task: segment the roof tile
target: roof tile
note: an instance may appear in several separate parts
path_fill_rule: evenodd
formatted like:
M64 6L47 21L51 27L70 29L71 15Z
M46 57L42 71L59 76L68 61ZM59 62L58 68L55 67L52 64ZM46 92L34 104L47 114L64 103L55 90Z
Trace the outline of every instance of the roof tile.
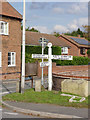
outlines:
M1 10L0 11L0 15L2 15L16 18L21 19L22 19L22 15L13 7L12 6L9 2L5 2L5 0L4 1L3 3L3 0L0 0L0 6Z
M43 37L47 39L48 41L49 39L49 43L50 42L55 46L59 46L63 47L64 46L69 46L67 44L62 41L64 40L61 40L58 38L50 34L46 34L37 32L34 32L26 31L26 44L29 45L40 45L39 41L37 41L41 38L39 37Z

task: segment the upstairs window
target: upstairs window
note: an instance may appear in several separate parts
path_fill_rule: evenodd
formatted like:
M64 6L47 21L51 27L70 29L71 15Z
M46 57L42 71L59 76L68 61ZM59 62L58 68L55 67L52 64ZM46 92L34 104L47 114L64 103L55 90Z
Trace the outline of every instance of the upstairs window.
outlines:
M15 66L15 61L16 53L14 52L8 52L8 66Z
M0 68L2 65L2 56L0 51Z
M3 35L8 35L9 31L8 33L8 23L6 22L0 21L0 34Z
M61 50L61 54L68 54L68 47L62 47Z

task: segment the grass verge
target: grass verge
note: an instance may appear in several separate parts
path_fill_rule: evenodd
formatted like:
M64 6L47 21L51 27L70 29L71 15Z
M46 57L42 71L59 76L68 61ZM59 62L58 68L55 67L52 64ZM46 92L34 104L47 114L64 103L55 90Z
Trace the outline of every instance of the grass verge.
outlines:
M63 96L59 95L61 94L61 92L51 91L45 91L39 92L35 92L34 89L30 89L28 90L24 90L26 91L22 94L18 93L14 93L3 96L2 99L4 101L8 100L11 101L23 102L36 103L45 103L58 105L62 106L66 106L79 107L79 108L82 107L86 107L87 109L88 105L88 98L87 96L86 100L80 103L79 102L75 103L74 102L72 103L69 102L69 99L72 97ZM89 98L90 100L90 95Z

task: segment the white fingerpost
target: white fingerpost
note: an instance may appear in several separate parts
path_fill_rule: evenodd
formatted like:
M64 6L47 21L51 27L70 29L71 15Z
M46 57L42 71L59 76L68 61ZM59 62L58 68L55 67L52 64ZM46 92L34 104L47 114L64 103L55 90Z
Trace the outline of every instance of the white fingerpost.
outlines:
M39 41L42 46L42 56L44 55L44 49L47 44L48 40L47 40L44 38L40 38L40 40ZM42 79L41 83L43 86L43 65L42 68ZM43 59L45 58L42 57L42 62L43 64Z
M52 91L52 59L59 60L73 60L73 56L69 55L70 56L66 55L52 55L52 50L51 46L52 48L52 43L48 43L47 47L48 46L49 47L48 50L48 55L42 54L32 54L32 58L39 59L43 59L41 58L46 59L48 59L48 62L42 62L40 63L40 67L42 67L42 68L46 66L48 66L48 90L51 91Z
M51 60L52 54L52 50L51 46L52 48L52 43L48 43L48 48L49 46L48 53L48 60L49 64L48 69L48 90L51 91L52 89L52 58Z

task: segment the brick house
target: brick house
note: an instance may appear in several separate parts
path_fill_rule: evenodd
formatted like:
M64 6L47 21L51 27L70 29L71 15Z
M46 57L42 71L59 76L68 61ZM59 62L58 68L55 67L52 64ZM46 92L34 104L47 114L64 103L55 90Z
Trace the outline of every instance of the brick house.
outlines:
M20 79L21 67L21 27L22 15L14 8L7 2L0 2L0 8L3 8L0 11L0 78L3 80L9 80Z
M59 36L59 40L64 42L64 43L68 44L69 47L62 47L62 54L71 55L76 56L80 56L87 57L88 55L87 54L87 50L89 50L90 48L90 42L87 42L89 41L84 38L80 37L80 35L77 37L70 36L64 35L63 34Z
M87 50L90 49L90 42L84 38L78 37L69 36L65 35L61 35L58 37L53 36L55 35L47 34L43 33L35 32L26 31L26 45L40 45L39 41L38 41L40 38L41 37L48 39L50 43L51 42L54 46L60 46L62 51L61 53L62 55L66 55L81 56L85 57L89 56L87 54Z

